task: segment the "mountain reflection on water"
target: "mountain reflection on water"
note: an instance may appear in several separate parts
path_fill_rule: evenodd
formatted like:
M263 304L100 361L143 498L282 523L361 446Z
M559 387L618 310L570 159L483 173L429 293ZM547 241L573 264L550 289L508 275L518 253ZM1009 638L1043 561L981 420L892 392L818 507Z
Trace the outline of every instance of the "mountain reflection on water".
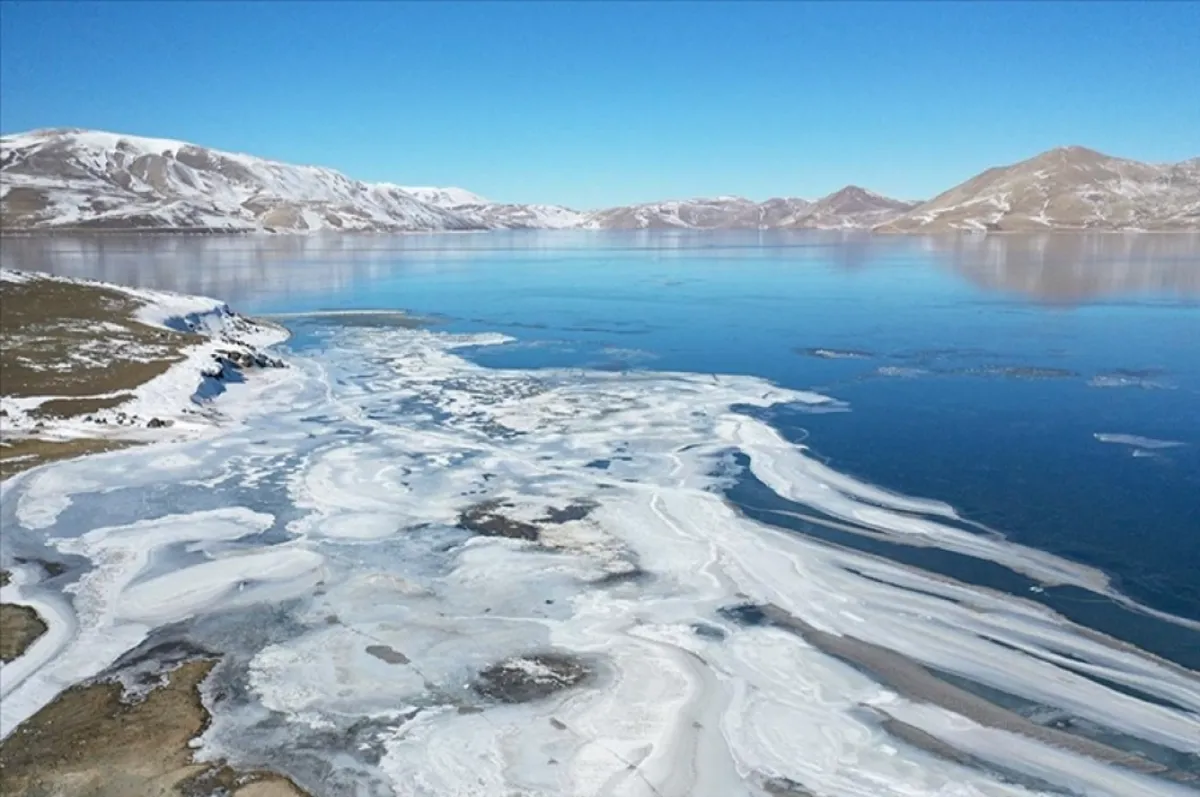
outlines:
M1149 293L1187 300L1200 297L1200 233L1058 233L1038 235L879 236L859 232L697 231L499 231L488 233L458 234L268 236L124 235L6 237L0 255L2 266L220 297L236 305L268 295L277 300L296 295L317 294L329 297L396 272L452 267L481 259L564 266L602 253L613 260L644 259L649 249L655 262L750 258L866 274L881 268L946 269L984 291L1013 293L1039 301L1076 303Z

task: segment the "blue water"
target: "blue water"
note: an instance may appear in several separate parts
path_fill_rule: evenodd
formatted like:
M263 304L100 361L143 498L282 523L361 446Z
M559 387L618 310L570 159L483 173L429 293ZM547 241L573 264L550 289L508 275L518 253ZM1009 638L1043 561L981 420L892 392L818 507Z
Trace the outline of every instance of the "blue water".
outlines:
M499 331L518 339L514 345L482 349L472 355L482 364L499 367L576 367L754 374L789 387L817 390L850 403L850 413L817 415L776 412L771 421L791 439L803 441L841 470L907 494L940 499L1015 540L1103 568L1128 595L1152 607L1200 621L1200 235L1086 235L929 239L774 233L584 233L574 232L316 239L92 239L71 245L31 240L4 249L4 264L221 296L247 314L359 309L402 309L433 317L436 327L456 331ZM1095 433L1135 435L1180 444L1154 449L1098 441ZM302 349L310 324L289 319ZM813 355L813 348L856 355L842 360Z

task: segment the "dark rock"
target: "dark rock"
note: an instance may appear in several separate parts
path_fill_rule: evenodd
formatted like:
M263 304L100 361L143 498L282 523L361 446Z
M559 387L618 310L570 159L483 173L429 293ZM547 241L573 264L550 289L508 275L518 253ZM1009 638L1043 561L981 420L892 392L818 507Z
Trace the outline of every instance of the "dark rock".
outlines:
M631 566L629 569L608 573L591 582L594 586L603 587L615 586L626 583L640 583L650 579L650 574L646 571L636 566Z
M67 566L61 563L38 558L14 557L14 561L18 564L27 564L32 563L41 567L49 578L53 578L63 574L67 571Z
M458 525L464 529L481 535L535 541L540 537L536 525L506 517L497 511L512 505L500 500L491 500L474 505L460 513Z
M814 797L813 792L805 788L798 782L786 777L772 777L763 782L763 787L766 792L773 797Z
M562 653L539 653L504 660L481 671L472 686L475 691L486 697L507 703L523 703L541 699L584 682L592 676L592 670L582 661Z
M147 424L147 428L163 428L171 426L172 422L168 420L163 420L156 417L151 419Z
M720 609L718 613L739 625L748 626L755 626L768 625L770 621L763 607L750 603L745 603Z
M691 630L698 636L709 639L718 640L724 640L726 635L722 629L705 623L694 623Z
M389 664L408 664L410 659L402 653L386 645L371 645L366 648L367 653Z
M581 500L573 502L562 508L549 508L541 521L549 523L558 524L585 519L598 505L591 501Z

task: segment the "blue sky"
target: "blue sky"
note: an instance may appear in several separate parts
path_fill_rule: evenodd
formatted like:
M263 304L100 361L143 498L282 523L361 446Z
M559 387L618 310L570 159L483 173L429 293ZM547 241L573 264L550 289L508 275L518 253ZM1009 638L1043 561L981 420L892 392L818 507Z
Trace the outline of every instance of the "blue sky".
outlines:
M1161 161L1200 156L1200 2L1017 3L517 2L456 3L110 2L4 2L0 8L0 130L9 133L37 127L78 126L173 138L294 162L331 166L359 179L462 186L498 200L555 202L586 208L665 198L722 194L818 196L851 182L904 199L927 197L990 166L1023 159L1056 145L1080 144L1125 157Z

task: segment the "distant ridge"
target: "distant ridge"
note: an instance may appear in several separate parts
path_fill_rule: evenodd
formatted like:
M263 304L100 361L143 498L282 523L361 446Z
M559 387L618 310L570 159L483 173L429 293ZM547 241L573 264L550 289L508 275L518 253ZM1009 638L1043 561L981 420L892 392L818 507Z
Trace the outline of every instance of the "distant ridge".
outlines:
M652 202L584 212L556 205L497 203L459 187L418 187L356 181L332 169L291 164L205 148L185 142L63 127L0 137L0 231L322 232L521 229L837 229L905 233L1082 229L1143 230L1200 229L1200 158L1160 166L1116 158L1082 147L1061 147L1009 166L992 168L930 200L918 203L889 198L852 184L818 200L782 196L761 202L730 196Z
M1078 229L1149 230L1200 229L1200 157L1174 164L1157 165L1112 157L1081 146L1060 147L1013 165L990 169L880 226L880 232L941 232L957 230L1005 231L1036 231Z

